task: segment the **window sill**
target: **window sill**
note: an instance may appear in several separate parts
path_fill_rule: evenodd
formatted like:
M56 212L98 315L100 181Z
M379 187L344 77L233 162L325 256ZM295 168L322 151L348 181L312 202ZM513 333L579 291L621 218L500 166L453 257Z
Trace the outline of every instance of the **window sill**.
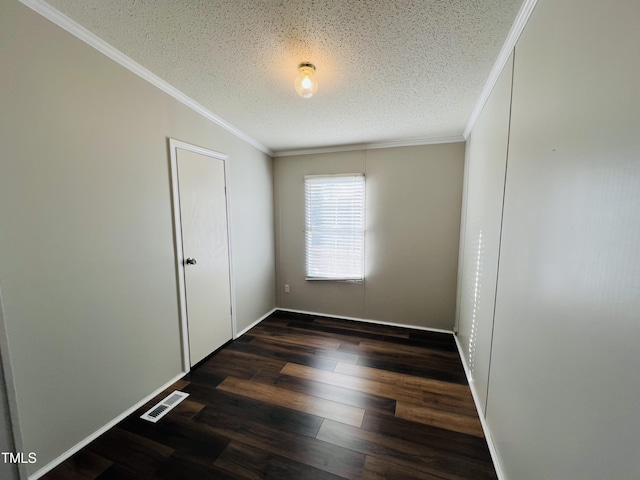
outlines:
M309 277L305 277L306 282L307 281L330 281L335 282L354 283L358 283L360 284L364 282L364 279L360 278L356 279L350 278L331 278Z

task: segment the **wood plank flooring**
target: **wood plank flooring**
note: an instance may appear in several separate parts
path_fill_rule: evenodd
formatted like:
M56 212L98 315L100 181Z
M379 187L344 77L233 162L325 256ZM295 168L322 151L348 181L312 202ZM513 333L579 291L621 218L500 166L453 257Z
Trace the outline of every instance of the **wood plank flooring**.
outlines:
M497 479L452 335L290 313L277 312L208 358L172 387L43 477L47 480L240 479L309 480L348 479L352 480ZM191 395L156 424L139 419L140 415L176 388Z

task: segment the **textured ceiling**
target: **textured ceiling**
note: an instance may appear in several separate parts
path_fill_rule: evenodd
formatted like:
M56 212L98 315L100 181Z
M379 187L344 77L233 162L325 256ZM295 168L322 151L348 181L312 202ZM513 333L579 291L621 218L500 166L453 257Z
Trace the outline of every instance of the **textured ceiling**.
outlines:
M240 130L274 151L355 144L437 139L461 135L523 0L85 0L46 0L52 6ZM312 99L299 98L292 87L299 62L308 61L316 65L319 91Z

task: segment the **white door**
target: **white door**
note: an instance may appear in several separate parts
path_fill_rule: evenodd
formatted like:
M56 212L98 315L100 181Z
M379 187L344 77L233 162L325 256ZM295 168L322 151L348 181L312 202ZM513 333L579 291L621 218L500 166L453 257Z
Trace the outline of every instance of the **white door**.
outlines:
M180 221L182 246L182 260L184 279L184 301L186 308L186 328L188 345L189 364L194 365L232 338L231 294L228 225L224 156L213 156L191 150L184 145L174 149L177 180L179 211L175 221Z

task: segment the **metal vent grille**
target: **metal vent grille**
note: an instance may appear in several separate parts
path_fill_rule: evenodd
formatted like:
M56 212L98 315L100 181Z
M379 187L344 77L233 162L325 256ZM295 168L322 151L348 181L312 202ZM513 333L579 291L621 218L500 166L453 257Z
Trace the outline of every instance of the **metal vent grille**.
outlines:
M163 400L144 413L140 418L154 423L156 422L176 406L190 394L179 391L175 391Z
M186 394L182 392L175 392L170 395L164 400L163 399L162 403L169 406L175 405L173 404L178 403L184 399Z

